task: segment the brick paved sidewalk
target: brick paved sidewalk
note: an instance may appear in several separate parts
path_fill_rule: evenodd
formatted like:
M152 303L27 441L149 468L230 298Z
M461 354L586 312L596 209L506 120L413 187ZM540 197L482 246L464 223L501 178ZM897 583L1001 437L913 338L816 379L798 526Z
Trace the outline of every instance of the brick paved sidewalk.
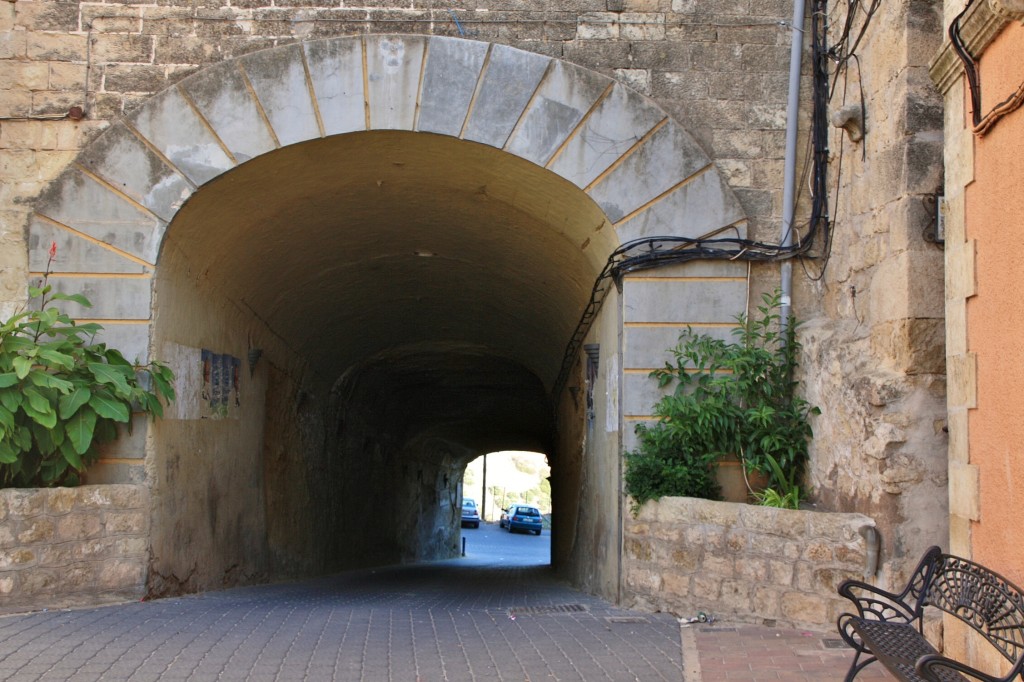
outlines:
M711 626L693 625L682 628L684 682L842 682L852 659L852 652L839 637L836 631L826 632L753 625L716 624ZM878 665L871 665L858 676L857 681L894 679Z

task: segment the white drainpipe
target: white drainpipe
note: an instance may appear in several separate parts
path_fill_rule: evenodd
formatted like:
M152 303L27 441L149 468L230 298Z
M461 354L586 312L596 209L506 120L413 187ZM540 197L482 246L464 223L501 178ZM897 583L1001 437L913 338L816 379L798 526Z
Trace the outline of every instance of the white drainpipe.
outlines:
M803 33L805 6L805 0L794 0L793 13L791 28L791 46L789 83L787 107L786 143L784 165L783 210L781 244L785 248L793 245L793 226L795 210L796 167ZM792 271L792 260L787 258L782 261L780 274L781 308L781 322L783 334L788 327L791 313Z

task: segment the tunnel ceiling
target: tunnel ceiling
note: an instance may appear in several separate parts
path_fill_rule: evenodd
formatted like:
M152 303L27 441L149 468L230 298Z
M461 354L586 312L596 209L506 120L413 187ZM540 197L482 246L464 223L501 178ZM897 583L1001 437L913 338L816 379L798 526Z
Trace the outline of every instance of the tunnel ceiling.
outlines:
M422 357L423 371L434 377L446 356L455 375L467 356L501 358L501 374L510 360L537 377L543 390L550 389L561 364L563 351L588 300L593 283L617 240L603 213L581 190L553 173L495 148L437 135L396 131L373 131L331 137L286 147L245 163L199 189L175 217L162 246L160 271L194 278L200 287L222 291L260 318L307 362L317 378L330 384L353 366L396 353L405 357L405 370L416 373L415 357ZM481 382L479 370L465 375L468 382Z

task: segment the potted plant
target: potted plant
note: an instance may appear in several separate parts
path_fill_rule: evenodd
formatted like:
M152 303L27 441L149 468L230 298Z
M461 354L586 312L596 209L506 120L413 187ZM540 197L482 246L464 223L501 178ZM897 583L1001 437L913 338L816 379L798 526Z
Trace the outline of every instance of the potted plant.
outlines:
M714 475L732 457L745 478L759 474L777 494L762 497L768 501L783 500L788 507L799 504L799 482L807 456L807 443L812 434L809 417L820 412L797 394L798 384L794 377L800 347L794 333L799 323L793 319L784 332L780 330L780 291L765 295L757 317L738 316L732 342L686 329L680 336L679 343L669 351L675 360L650 374L662 388L674 385L674 390L660 399L653 410L658 422L637 425L638 449L627 453L626 488L636 504L665 495L682 495L718 499L723 485ZM752 488L747 479L743 486L744 494Z
M143 365L128 362L120 352L94 340L102 327L94 323L78 324L52 304L59 301L69 301L88 307L92 304L82 295L55 293L47 281L57 252L55 242L51 245L46 271L39 287L29 287L30 298L39 300L38 309L23 310L0 324L0 487L47 487L79 484L82 472L98 457L97 444L117 438L119 424L130 425L132 410L162 417L162 401L174 400L173 372L159 361Z

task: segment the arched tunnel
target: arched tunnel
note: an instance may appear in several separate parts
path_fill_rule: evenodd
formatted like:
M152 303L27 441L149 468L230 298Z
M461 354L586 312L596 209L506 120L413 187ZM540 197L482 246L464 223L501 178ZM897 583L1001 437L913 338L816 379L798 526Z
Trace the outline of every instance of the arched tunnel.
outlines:
M233 403L219 413L184 401L151 430L156 456L150 470L154 509L150 593L159 594L372 564L449 557L457 551L459 527L458 485L467 462L500 448L545 452L553 468L555 563L571 551L579 487L586 417L575 389L558 404L552 391L568 344L608 255L619 243L603 212L582 190L554 173L505 151L446 136L393 130L350 133L287 146L242 163L198 189L177 213L164 236L154 287L153 347L158 358L200 353L232 356L237 380ZM210 380L198 374L179 378L179 387Z

